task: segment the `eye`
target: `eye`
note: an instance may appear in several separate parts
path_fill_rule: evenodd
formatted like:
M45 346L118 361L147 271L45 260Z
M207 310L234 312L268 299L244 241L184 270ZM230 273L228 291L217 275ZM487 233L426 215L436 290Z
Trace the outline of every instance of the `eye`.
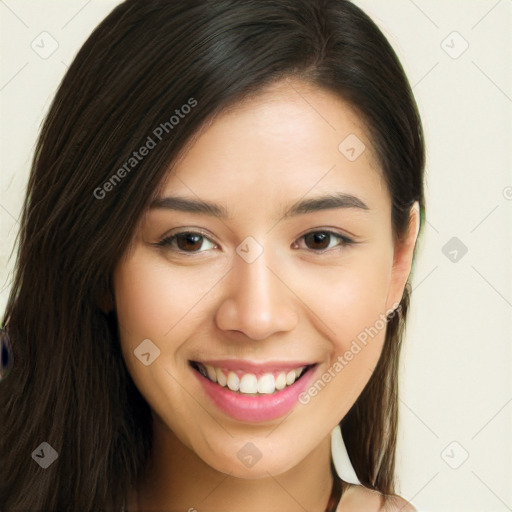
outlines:
M320 231L313 231L302 236L299 240L304 239L306 246L314 252L318 252L321 253L334 247L343 247L354 243L354 241L340 234L326 230L322 230ZM298 243L294 243L294 248L297 248Z
M166 237L154 245L158 247L168 248L174 252L191 255L203 252L207 250L219 247L213 242L203 233L191 231L182 231ZM302 236L299 240L305 239L306 248L313 252L322 253L336 247L343 247L355 243L354 241L340 234L327 230L321 230L317 231L313 231ZM296 241L292 248L301 248ZM210 244L205 249L201 250L205 243Z
M199 232L187 231L183 231L169 236L154 245L161 247L167 247L176 252L195 254L195 253L204 252L204 250L199 250L207 240L210 245L207 249L211 249L218 246L203 234Z

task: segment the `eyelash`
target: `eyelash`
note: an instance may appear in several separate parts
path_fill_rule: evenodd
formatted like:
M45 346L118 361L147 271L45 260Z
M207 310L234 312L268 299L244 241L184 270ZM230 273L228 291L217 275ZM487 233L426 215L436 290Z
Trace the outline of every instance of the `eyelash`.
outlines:
M304 234L298 239L300 240L309 235L322 233L340 239L341 243L337 244L334 248L329 248L321 250L305 249L309 252L320 255L332 251L336 248L342 249L343 248L355 244L356 242L345 236L335 232L327 230L315 230ZM207 235L199 231L182 231L166 237L154 244L156 247L167 248L171 246L178 236L188 234L198 235L210 241L212 244L217 245L215 242L211 241ZM173 249L169 249L187 257L192 257L206 251L198 251L192 252Z

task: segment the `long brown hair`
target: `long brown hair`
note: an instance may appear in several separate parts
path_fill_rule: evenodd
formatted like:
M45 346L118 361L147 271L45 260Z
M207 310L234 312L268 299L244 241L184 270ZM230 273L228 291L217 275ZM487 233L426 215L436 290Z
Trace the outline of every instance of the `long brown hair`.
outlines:
M111 273L128 246L136 226L168 169L202 126L226 108L284 78L294 76L332 92L350 103L366 122L392 199L392 226L396 241L405 234L410 206L418 200L424 221L423 173L424 147L421 123L409 83L395 53L377 26L356 6L345 0L128 0L117 6L91 34L65 74L40 132L23 207L14 280L3 321L12 346L13 367L1 382L0 503L1 510L120 510L129 491L146 464L153 443L150 408L135 386L121 356L115 311L106 314L102 306L111 294ZM407 287L399 313L389 320L383 352L372 378L341 424L351 461L361 482L384 493L394 493L394 466L397 420L397 377L401 338L410 299ZM58 459L45 470L32 460L32 452L45 441L58 453ZM132 156L161 126L161 138L144 158L128 168L126 164ZM169 119L180 111L179 121Z

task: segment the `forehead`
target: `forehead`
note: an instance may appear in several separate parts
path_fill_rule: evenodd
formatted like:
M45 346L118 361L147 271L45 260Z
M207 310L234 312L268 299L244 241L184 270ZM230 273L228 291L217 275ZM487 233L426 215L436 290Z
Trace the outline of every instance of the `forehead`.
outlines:
M232 214L241 213L244 208L260 211L264 208L279 209L283 204L301 197L339 192L356 195L372 208L389 201L388 192L364 123L350 105L332 93L303 82L286 80L268 88L263 92L229 108L201 130L192 145L167 176L162 195L180 195L221 201Z

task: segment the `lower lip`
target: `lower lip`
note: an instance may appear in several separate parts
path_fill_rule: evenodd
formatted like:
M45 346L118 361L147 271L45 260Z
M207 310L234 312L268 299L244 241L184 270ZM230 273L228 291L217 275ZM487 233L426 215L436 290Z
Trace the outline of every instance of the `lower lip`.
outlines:
M232 391L213 382L194 369L192 370L199 380L206 393L216 406L228 415L237 420L247 422L259 422L268 421L279 418L290 412L297 403L299 395L306 390L314 375L317 364L307 370L297 382L274 394L254 396L241 394Z

